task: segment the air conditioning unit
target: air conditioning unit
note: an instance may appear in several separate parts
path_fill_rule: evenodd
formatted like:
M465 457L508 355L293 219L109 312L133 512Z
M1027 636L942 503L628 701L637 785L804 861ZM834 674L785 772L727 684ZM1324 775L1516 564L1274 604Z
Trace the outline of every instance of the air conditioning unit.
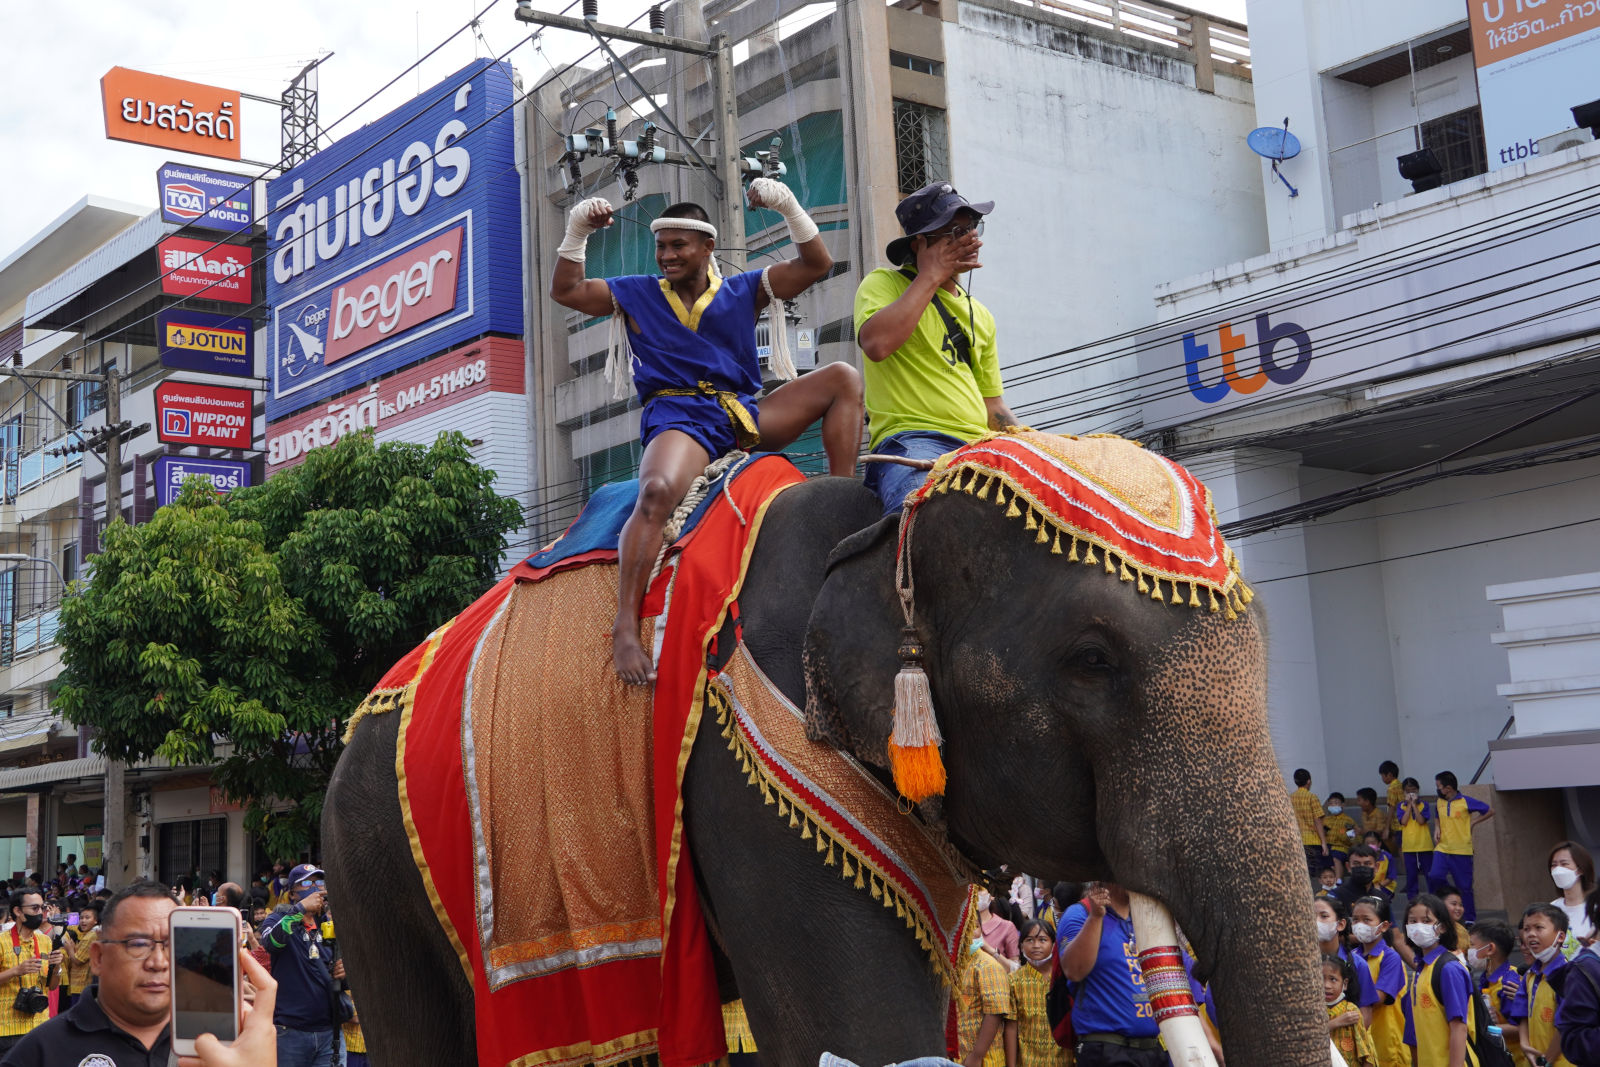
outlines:
M1573 128L1538 139L1537 143L1538 155L1547 156L1590 142L1592 138L1588 130L1580 128Z

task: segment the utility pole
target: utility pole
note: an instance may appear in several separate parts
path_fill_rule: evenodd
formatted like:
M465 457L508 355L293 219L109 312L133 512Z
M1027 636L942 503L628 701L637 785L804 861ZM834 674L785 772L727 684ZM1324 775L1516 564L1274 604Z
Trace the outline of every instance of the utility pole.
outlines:
M584 19L533 10L530 0L519 0L515 15L520 21L589 34L634 85L665 126L686 146L687 157L674 153L654 161L699 166L709 175L721 203L718 249L734 271L745 270L747 258L742 179L746 175L783 172L780 166L741 156L732 46L726 34L719 34L709 43L668 35L659 6L651 11L651 25L660 31L645 31L598 22L586 14L592 7L586 2ZM714 163L705 159L654 101L653 97L609 46L610 39L711 60L713 75L711 113L717 143ZM587 147L567 145L574 174L581 156L603 155L622 160L638 147L610 143L595 131L586 138L573 138L586 143Z
M101 374L41 370L0 366L0 375L18 378L37 396L32 380L54 380L98 384L104 389L106 402L106 425L86 435L79 434L80 443L57 451L104 451L106 518L108 524L121 513L122 467L120 449L124 435L136 436L150 428L146 425L135 428L121 420L120 370L114 363ZM125 768L122 762L107 753L105 770L102 836L102 861L109 888L116 889L124 885Z

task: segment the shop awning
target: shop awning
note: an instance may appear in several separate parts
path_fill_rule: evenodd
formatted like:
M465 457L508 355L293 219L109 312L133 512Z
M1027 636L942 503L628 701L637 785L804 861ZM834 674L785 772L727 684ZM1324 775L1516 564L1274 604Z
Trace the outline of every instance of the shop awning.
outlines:
M83 296L100 280L155 247L162 238L181 229L176 224L164 222L158 210L146 216L107 241L97 249L55 278L30 293L26 299L25 325L31 328L71 328L85 315L98 309L99 305L89 306Z
M105 759L99 755L81 758L56 761L29 767L0 770L0 792L26 790L53 783L104 776L105 770Z

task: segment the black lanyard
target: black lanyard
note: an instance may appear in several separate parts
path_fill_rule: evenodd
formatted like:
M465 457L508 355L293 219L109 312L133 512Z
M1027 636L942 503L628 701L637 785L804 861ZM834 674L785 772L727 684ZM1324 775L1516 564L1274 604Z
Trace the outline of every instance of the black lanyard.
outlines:
M954 314L945 306L937 291L932 298L932 304L938 312L946 328L946 348L954 354L950 361L952 366L959 362L971 366L973 341ZM906 267L901 267L899 272L909 279L914 280L918 274Z

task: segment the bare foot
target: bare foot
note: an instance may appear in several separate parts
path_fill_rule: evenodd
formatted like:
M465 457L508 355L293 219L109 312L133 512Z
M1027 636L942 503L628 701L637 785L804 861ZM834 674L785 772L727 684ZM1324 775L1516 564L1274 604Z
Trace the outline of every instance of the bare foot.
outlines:
M650 685L656 681L656 672L649 656L643 648L638 638L637 623L616 625L613 630L613 665L618 676L628 685Z

